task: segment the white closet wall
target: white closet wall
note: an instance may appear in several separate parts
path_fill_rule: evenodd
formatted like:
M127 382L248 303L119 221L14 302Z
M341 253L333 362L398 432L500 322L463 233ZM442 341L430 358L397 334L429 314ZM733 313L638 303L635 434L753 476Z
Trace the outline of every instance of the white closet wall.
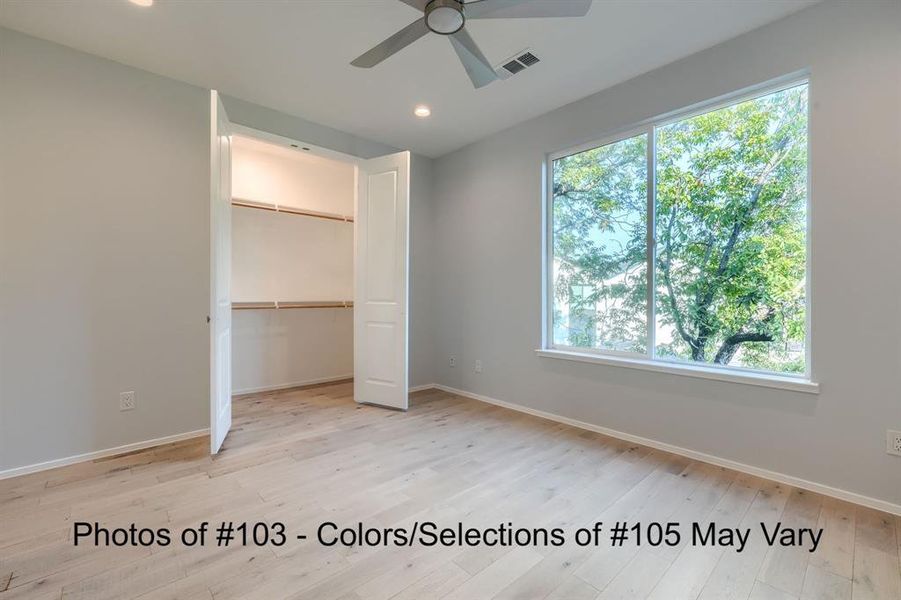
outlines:
M353 223L237 206L233 206L232 269L232 302L275 302L350 301L353 297ZM232 372L234 393L239 393L307 384L353 376L353 310L341 308L233 310ZM354 170L352 165L236 135L233 142L233 198L325 213L352 216L354 201Z
M353 300L353 224L343 222L237 206L233 206L233 225L232 229L233 261L232 302Z
M320 157L302 150L284 147L241 136L234 136L233 159L233 181L232 192L234 197L302 208L323 212L352 215L354 208L354 170L351 164Z

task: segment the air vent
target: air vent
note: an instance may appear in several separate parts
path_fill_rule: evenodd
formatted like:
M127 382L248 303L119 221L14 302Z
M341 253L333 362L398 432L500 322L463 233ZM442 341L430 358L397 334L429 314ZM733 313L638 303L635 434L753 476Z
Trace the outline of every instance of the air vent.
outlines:
M503 65L503 68L507 70L511 74L515 74L525 69L527 67L515 60L513 60Z
M497 74L501 79L506 79L540 62L539 58L527 49L519 52L504 61L494 68Z
M539 62L540 62L539 58L530 52L526 52L518 57L518 61L527 67L529 67Z

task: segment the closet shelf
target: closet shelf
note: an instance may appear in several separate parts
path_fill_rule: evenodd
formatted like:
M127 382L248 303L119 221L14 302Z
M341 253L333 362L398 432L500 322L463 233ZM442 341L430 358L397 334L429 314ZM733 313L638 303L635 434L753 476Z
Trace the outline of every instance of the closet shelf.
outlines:
M265 210L301 216L305 216L350 223L354 222L353 216L344 215L310 210L287 206L275 204L260 202L252 200L239 198L232 198L231 204L235 206Z
M279 310L284 309L310 309L333 308L353 308L353 301L335 300L337 301L286 301L264 302L232 302L232 310L250 310L273 309Z

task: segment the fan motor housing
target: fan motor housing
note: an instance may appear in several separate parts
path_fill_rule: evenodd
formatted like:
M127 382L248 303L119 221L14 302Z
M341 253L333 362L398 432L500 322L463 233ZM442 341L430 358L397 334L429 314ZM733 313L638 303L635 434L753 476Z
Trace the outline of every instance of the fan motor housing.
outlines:
M451 35L459 31L464 27L465 21L464 8L462 3L458 0L433 0L425 7L425 20L428 27L432 32L442 35Z

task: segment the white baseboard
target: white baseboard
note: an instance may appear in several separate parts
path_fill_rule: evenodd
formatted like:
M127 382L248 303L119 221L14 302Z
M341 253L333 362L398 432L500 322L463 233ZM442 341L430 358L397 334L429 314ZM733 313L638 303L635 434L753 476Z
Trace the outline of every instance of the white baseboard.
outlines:
M439 384L426 384L409 388L411 393L431 389L437 389L453 394L590 431L668 452L710 464L730 469L893 514L901 516L901 505L781 473L685 448L578 420L531 408ZM97 451L0 471L0 480L97 459L209 435L209 429L202 429Z
M241 389L232 391L233 396L283 390L293 388L334 382L353 378L353 374L352 374L311 379L307 380L275 385Z
M408 393L414 393L431 389L436 389L438 385L434 384L425 384L423 385L413 386L408 388Z
M615 430L605 427L508 402L439 384L417 386L417 390L432 388L441 390L449 393L583 429L693 459L702 462L726 468L860 505L896 515L901 515L901 505L777 472L643 437Z
M135 451L209 435L209 428L202 429L129 444L97 451L67 457L0 471L0 480L33 473L97 459Z

